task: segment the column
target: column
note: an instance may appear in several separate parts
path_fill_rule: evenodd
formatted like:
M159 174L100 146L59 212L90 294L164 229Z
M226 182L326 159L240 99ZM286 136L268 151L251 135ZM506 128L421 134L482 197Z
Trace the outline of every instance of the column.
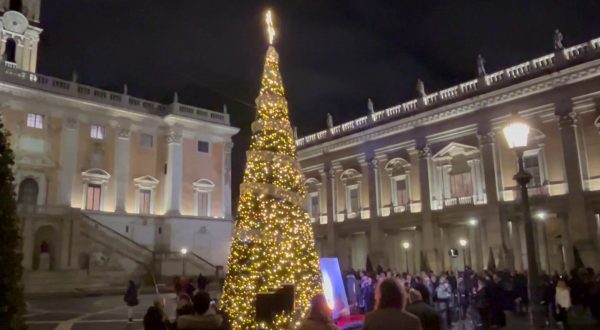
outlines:
M182 172L183 168L182 151L182 138L181 133L175 130L171 129L166 136L167 142L167 173L165 177L164 198L164 210L166 215L180 215L180 210L182 187Z
M223 167L222 176L223 206L223 215L225 219L232 219L232 208L231 185L231 154L233 146L233 142L227 142L224 144Z
M378 218L377 216L379 208L378 201L378 194L377 190L379 185L378 181L379 177L378 172L378 160L373 158L369 158L366 163L369 195L368 197L370 214L369 247L369 255L374 266L388 264L384 250L381 243L382 235Z
M440 271L439 262L435 248L435 239L438 233L434 233L434 229L431 209L430 184L429 179L430 175L431 149L426 145L419 149L419 179L421 196L420 196L422 208L421 212L422 220L422 244L423 252L429 263L429 265L435 272Z
M537 240L537 245L539 250L540 270L548 272L550 270L549 267L548 258L547 241L545 223L544 219L535 219L536 224Z
M76 174L77 176L77 164L79 133L77 120L72 118L63 119L61 134L61 144L59 158L59 171L58 176L57 203L58 205L71 206L71 199L73 187L73 181Z
M337 202L336 197L337 193L336 188L336 176L337 170L331 166L326 169L326 174L327 180L326 184L327 204L327 241L326 256L332 257L336 255L335 250L335 224L337 213L336 206Z
M486 198L487 201L486 218L481 220L481 226L485 227L488 249L485 253L489 253L489 248L492 248L494 255L498 255L504 246L503 231L502 225L499 213L498 196L498 192L496 179L495 160L495 133L491 131L479 135L480 151L484 169L484 178Z
M565 212L557 213L557 215L560 220L561 228L561 243L564 250L564 261L565 271L569 271L573 268L574 264L574 259L573 246L571 234L571 230L568 229L571 225L570 218L571 220L571 215Z
M523 253L521 247L521 232L520 228L521 220L516 218L512 218L510 224L511 222L511 240L513 253L515 260L514 268L518 271L524 271L523 257Z
M468 244L466 248L468 252L467 255L467 265L471 266L472 269L478 271L483 268L481 261L481 248L479 245L477 234L477 228L474 226L468 226Z
M131 146L130 137L131 133L128 127L117 127L117 131L118 131L115 148L114 167L114 172L116 187L115 195L116 201L116 207L115 212L124 213L126 210L128 186L130 179L130 154Z
M569 112L559 115L560 134L561 138L566 176L568 184L568 225L566 228L569 232L571 244L578 247L579 252L583 260L589 264L593 264L596 257L592 242L588 220L586 213L581 171L580 152L579 144L577 140L577 114L568 108ZM568 261L573 253L573 248L566 250L567 259Z
M23 61L24 49L23 40L19 38L15 38L16 45L15 54L15 60L17 67L18 68L22 70L24 69L25 64Z

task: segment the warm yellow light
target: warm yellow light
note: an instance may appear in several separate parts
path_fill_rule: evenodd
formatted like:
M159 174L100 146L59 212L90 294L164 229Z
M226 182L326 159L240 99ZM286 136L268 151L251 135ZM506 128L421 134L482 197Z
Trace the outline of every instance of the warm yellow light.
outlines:
M182 248L180 251L182 255L186 255L188 253L188 249L186 248Z
M460 238L459 243L461 247L465 247L467 244L467 240L463 239L461 239Z
M276 32L273 26L273 24L272 13L270 9L266 12L265 19L265 21L267 25L267 31L269 40L269 44L273 45L274 38L276 34Z
M402 246L403 246L404 249L409 249L410 245L410 243L408 242L403 242Z
M528 135L531 128L524 122L516 121L508 125L503 129L503 133L506 139L510 149L521 148L527 146L528 139Z

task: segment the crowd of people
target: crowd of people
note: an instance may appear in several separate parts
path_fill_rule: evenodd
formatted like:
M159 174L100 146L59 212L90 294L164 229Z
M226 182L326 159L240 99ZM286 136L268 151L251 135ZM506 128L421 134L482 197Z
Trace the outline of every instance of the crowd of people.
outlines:
M530 303L528 297L528 283L526 274L513 271L487 271L476 273L468 268L462 272L449 271L436 274L429 272L421 272L417 274L397 273L390 270L384 271L380 268L377 272L351 271L347 273L345 283L349 305L353 313L368 313L377 309L377 285L388 279L396 281L404 292L407 303L405 310L419 316L423 329L448 329L456 322L462 319L473 323L475 329L503 328L507 326L507 313L513 313L517 316L526 314L531 304L538 304L543 308L546 325L555 324L559 327L578 329L598 329L600 324L600 274L595 274L591 268L582 268L572 271L569 276L556 274L551 276L541 273L543 300ZM426 314L420 310L427 310Z
M378 272L351 271L345 275L345 284L350 311L354 314L366 314L363 330L405 329L442 330L451 328L454 323L461 320L472 322L474 329L501 329L507 326L507 313L525 315L534 303L543 308L547 325L553 324L565 329L600 329L600 274L595 274L592 269L578 269L571 272L569 276L556 274L551 275L541 274L543 298L537 302L528 302L528 284L526 274L506 271L486 271L477 273L467 268L464 272L443 272L439 274L424 272L413 274L379 270ZM173 284L177 299L176 319L171 320L164 311L164 301L157 301L148 309L144 318L144 330L212 330L229 329L227 319L216 307L214 302L206 291L208 280L200 274L195 284L190 279L175 277ZM300 322L300 330L333 330L338 329L331 317L331 312L323 295L313 297L311 308L306 318ZM135 283L131 282L123 300L130 306L128 317L131 322L131 307L139 304Z

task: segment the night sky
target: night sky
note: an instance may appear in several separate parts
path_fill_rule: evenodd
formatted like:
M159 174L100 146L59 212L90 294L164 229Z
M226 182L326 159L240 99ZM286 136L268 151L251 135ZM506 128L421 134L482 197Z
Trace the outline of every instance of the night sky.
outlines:
M412 1L288 0L284 1L124 0L42 0L41 24L44 31L41 37L38 72L68 79L75 70L81 83L120 92L124 83L128 84L129 94L170 104L174 90L179 92L180 102L220 110L226 102L234 125L243 130L235 139L233 178L235 195L243 171L244 153L248 145L250 124L254 117L254 99L257 95L266 47L263 19L264 9L270 6L274 11L278 35L276 46L280 54L281 69L289 102L292 124L298 126L301 136L323 129L327 112L332 112L335 124L364 115L367 111L367 98L371 97L377 110L414 98L416 78L423 79L427 91L435 91L475 77L477 53L486 57L488 73L552 52L553 29L558 28L563 32L565 47L600 36L600 0L456 1Z

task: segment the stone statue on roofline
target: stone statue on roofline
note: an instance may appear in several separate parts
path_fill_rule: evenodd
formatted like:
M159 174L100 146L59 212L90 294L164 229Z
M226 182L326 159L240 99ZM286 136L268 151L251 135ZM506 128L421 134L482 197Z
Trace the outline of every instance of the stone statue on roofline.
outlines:
M327 117L326 122L328 130L329 129L333 128L333 118L331 114L329 113L327 113Z
M557 51L564 49L563 42L563 35L557 28L554 33L554 50Z
M426 97L425 87L424 86L424 82L420 79L417 80L416 90L419 96L419 97L423 98Z
M479 54L477 58L477 64L478 76L485 76L486 74L485 64L486 62L485 58L480 54Z
M374 106L373 102L371 98L368 98L368 102L367 107L368 105L368 111L369 115L375 114L374 113Z

